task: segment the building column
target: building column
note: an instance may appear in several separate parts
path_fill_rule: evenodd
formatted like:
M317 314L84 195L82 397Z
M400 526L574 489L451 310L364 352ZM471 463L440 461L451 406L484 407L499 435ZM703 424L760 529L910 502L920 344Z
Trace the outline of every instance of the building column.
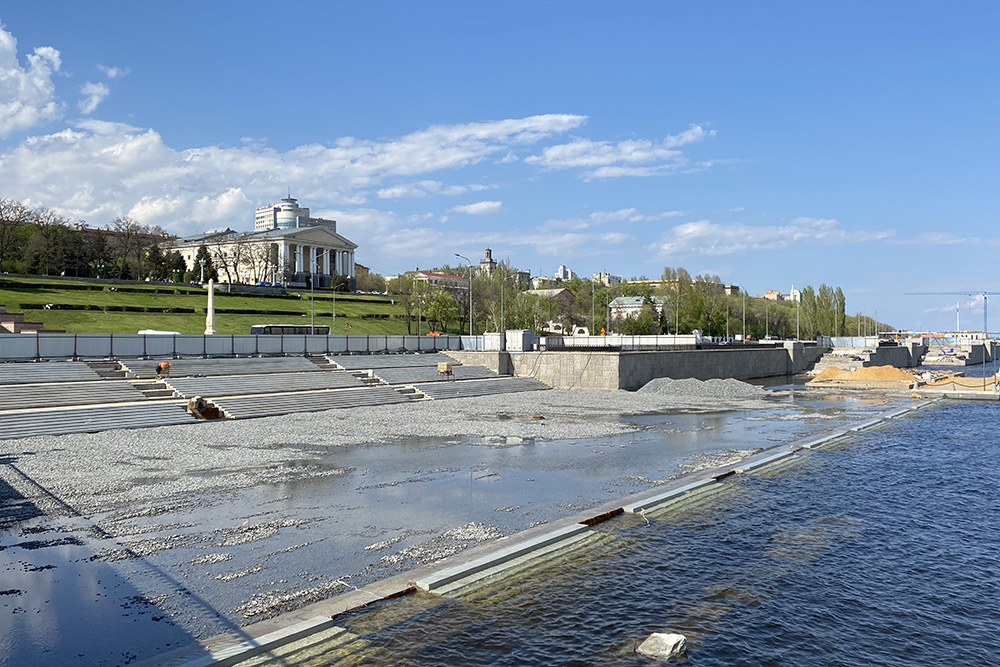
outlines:
M348 261L348 274L351 278L355 276L355 268L354 251L350 251L347 253Z
M295 249L295 261L294 272L299 273L303 271L303 246L299 244L296 244Z

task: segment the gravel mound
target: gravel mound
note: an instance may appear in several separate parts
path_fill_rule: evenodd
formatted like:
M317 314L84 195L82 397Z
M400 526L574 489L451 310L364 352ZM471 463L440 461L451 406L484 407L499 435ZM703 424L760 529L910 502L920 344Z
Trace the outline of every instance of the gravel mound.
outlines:
M641 393L656 394L666 396L675 396L722 399L755 398L763 397L766 392L763 388L733 379L713 379L705 381L694 379L683 379L659 378L650 381L637 391Z

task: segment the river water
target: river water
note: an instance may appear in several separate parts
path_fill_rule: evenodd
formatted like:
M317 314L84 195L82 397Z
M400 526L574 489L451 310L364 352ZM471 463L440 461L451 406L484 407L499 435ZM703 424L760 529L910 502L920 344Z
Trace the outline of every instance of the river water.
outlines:
M444 665L638 665L655 663L633 651L651 632L676 631L689 637L686 665L1000 665L1000 449L995 427L999 407L992 403L944 403L798 458L793 464L730 481L724 491L642 520L633 518L613 521L605 540L589 552L448 600L425 594L338 618L358 639L334 653L345 664Z

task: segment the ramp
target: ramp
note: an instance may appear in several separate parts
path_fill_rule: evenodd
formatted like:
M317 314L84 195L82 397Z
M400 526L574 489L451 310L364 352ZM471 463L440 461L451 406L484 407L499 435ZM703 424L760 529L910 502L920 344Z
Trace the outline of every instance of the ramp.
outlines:
M54 382L96 381L102 378L84 362L68 361L49 361L47 362L24 362L0 363L0 385Z
M533 378L520 378L498 377L493 379L446 382L436 382L412 385L416 390L431 399L438 400L467 397L542 390L550 389L549 386Z
M214 358L169 359L171 377L240 375L268 373L309 372L318 372L323 370L304 357L248 357L244 358ZM152 378L156 376L156 371L161 359L148 359L146 360L121 360L122 367L136 378Z
M328 359L342 368L348 370L361 370L387 368L405 368L425 366L436 367L439 362L447 362L456 366L461 365L445 354L435 353L415 354L356 355L328 355Z
M128 382L123 380L105 380L94 382L81 382L38 384L23 384L0 386L0 410L18 410L35 408L86 405L141 401L147 399L142 393Z
M376 386L357 389L344 389L340 390L245 396L238 396L211 401L230 418L242 419L353 407L384 405L409 402L411 398L389 387Z
M91 433L119 429L131 429L170 425L196 423L196 419L187 413L183 407L177 404L161 402L144 403L39 411L0 413L0 440L46 435L60 435L74 433Z
M270 393L311 391L323 389L353 388L363 386L362 381L345 371L327 371L303 373L278 373L259 375L249 375L173 378L165 378L163 382L181 396L185 398L200 396L208 398L218 396L233 396Z

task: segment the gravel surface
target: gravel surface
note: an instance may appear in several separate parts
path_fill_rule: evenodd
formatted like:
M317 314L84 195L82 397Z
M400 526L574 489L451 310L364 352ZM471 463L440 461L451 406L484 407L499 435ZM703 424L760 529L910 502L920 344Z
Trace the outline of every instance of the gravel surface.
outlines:
M649 382L638 391L643 394L655 394L663 396L689 396L702 398L725 399L763 398L766 392L763 388L733 379L712 379L705 381L694 379L684 379L658 378Z
M443 437L478 436L488 445L529 441L601 438L639 430L635 424L618 421L621 416L664 413L669 411L704 412L774 408L762 389L737 381L682 381L652 382L639 392L552 390L372 407L364 407L254 419L85 434L37 437L0 442L0 453L18 455L17 466L32 479L43 480L53 494L82 514L125 507L130 509L115 518L130 518L143 514L142 502L197 493L226 492L263 484L273 484L320 475L335 476L346 471L334 467L320 471L307 466L281 465L323 456L329 447L392 443L415 437ZM59 513L59 504L40 498L47 512ZM688 386L680 394L665 391L663 387Z

